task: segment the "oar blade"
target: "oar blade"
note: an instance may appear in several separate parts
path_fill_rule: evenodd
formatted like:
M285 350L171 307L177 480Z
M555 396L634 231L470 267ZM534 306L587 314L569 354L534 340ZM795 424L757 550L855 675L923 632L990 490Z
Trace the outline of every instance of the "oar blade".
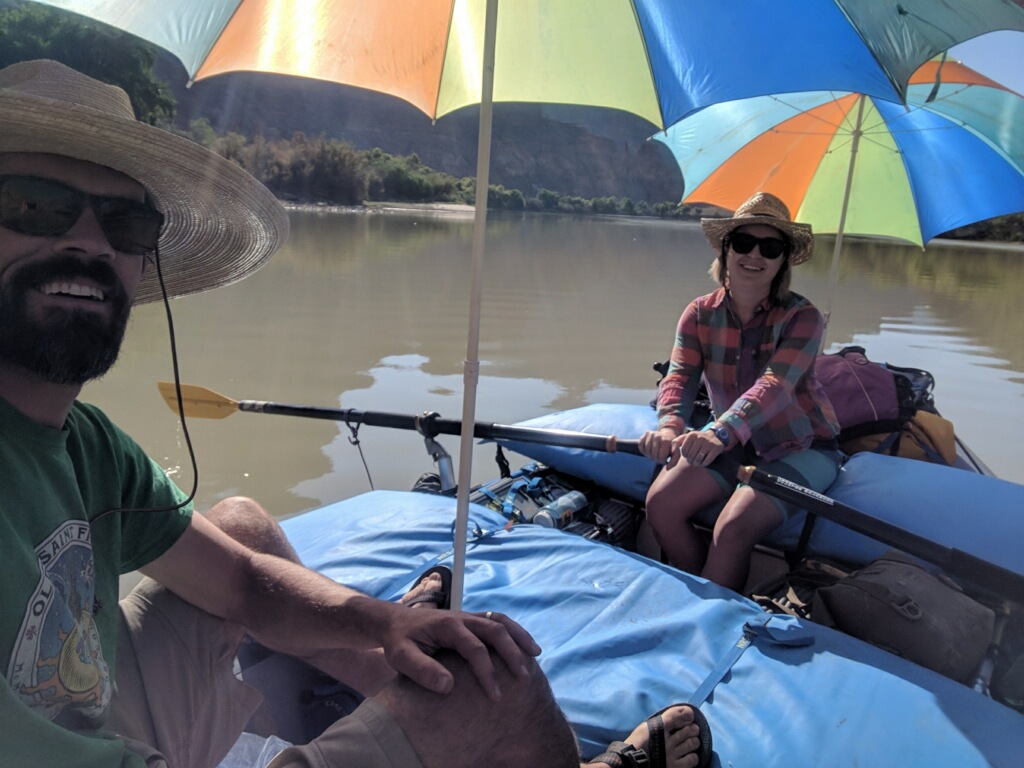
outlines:
M205 387L187 384L181 384L181 397L186 417L217 419L223 419L240 409L238 402ZM158 388L166 403L172 411L179 413L177 393L174 382L158 382Z

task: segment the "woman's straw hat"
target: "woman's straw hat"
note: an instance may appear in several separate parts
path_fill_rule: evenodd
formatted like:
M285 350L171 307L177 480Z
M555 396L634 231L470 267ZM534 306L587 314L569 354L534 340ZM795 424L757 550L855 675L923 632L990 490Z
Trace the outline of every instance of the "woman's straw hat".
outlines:
M30 152L62 155L106 166L133 178L145 187L154 205L165 214L166 223L159 239L159 258L170 297L198 292L237 281L259 268L288 237L288 220L285 211L267 189L238 166L191 141L137 121L126 93L120 88L95 80L52 60L39 60L13 64L0 71L0 153ZM137 304L161 298L155 269L147 268L134 297Z
M811 225L793 222L788 208L783 201L774 195L763 191L755 194L740 206L732 218L707 218L701 219L702 228L708 241L716 253L721 253L723 240L731 232L741 226L752 224L765 224L777 229L790 239L792 246L792 251L789 257L790 264L794 266L810 260L813 253L814 240Z

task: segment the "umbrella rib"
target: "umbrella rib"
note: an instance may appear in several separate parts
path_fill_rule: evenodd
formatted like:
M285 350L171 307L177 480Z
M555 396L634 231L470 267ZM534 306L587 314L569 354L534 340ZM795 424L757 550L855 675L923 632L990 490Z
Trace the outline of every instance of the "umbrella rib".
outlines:
M931 104L944 101L951 97L956 96L971 88L975 84L963 83L959 87L944 93L933 98L929 98L926 103ZM908 103L908 105L917 108L924 108L919 105L912 103Z
M829 128L831 133L838 135L843 129L852 135L854 128L850 121L849 112L844 113L842 121L838 122L829 120L810 109L800 108L777 95L771 95L771 99L794 111L793 117L800 116L809 117L823 124ZM778 135L807 135L811 136L823 134L810 130L798 131L780 130L778 126L786 121L782 121L771 129ZM879 125L885 125L883 121L867 128L862 128L862 133L872 130ZM833 91L828 91L835 103L840 97ZM859 98L869 98L861 94ZM828 102L823 102L821 106ZM839 92L845 94L848 92Z
M956 127L970 127L962 124L958 126L955 123L950 125L928 127L924 128L912 127L906 128L900 127L894 128L890 128L890 133L921 133L952 130Z
M809 130L803 130L799 131L795 130L784 130L776 126L770 129L773 133L780 135L795 136L811 136L834 135L845 135L838 131L829 131L829 132Z
M800 116L810 117L822 123L837 132L844 129L851 133L854 129L848 112L844 113L843 118L840 122L831 121L810 109L798 107L779 96L772 94L771 99L794 111L793 117ZM833 102L837 102L843 96L837 96L835 91L827 91L830 95ZM838 92L848 96L851 92ZM859 98L870 98L861 94ZM812 132L807 132L807 135L816 135ZM796 134L804 132L784 132ZM822 102L821 106L828 102Z
M872 138L863 132L861 134L861 141L866 141L880 149L900 155L904 154L898 147L894 150L889 146ZM852 143L853 139L852 131L850 134L843 134L847 140L841 143L830 147L825 154L832 154L841 151Z

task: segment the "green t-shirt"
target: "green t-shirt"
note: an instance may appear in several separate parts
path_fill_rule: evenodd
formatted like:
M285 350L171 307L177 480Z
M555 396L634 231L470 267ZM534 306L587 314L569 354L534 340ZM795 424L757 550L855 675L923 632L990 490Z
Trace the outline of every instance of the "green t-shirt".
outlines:
M162 512L105 512L111 510L172 506L185 497L143 450L95 407L75 402L62 430L40 426L0 398L0 563L3 587L0 593L0 668L7 683L0 687L0 761L4 766L106 767L143 765L120 741L101 731L109 709L117 644L119 575L139 568L166 551L188 527L192 507Z

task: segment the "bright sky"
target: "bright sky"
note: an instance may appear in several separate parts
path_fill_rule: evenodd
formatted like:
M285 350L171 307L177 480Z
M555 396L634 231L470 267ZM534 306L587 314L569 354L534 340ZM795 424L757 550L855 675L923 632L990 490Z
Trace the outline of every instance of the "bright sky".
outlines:
M954 47L949 51L953 56L972 68L1010 88L1024 96L1024 33L1007 31L990 33Z

